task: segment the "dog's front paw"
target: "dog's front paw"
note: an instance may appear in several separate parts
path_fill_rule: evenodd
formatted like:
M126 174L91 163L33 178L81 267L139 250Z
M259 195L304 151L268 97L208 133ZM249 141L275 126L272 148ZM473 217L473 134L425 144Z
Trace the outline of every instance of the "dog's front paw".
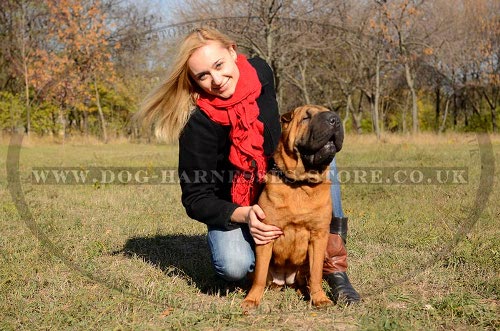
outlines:
M315 307L322 308L320 307L325 307L332 304L333 303L326 295L323 291L321 292L319 292L314 295L312 295L312 303Z
M255 309L259 306L260 303L259 300L246 297L244 300L241 304L241 306L244 312L248 312Z
M242 309L243 308L244 312L247 312L254 309L258 307L260 303L263 296L264 290L264 286L262 286L254 284L247 295L244 300L241 304Z

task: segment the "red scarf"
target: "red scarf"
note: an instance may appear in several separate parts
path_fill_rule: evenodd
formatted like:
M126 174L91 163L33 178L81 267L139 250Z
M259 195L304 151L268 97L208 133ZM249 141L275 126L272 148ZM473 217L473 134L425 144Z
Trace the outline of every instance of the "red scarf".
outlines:
M233 95L229 98L225 99L203 93L198 97L197 104L211 119L218 124L231 126L229 137L232 143L230 149L229 160L238 170L233 178L231 194L233 202L244 206L248 206L256 202L260 184L264 179L267 167L267 162L264 155L263 144L264 140L263 135L264 127L262 122L258 120L259 110L256 100L259 96L261 91L261 85L256 72L244 55L239 54L236 62L240 75Z

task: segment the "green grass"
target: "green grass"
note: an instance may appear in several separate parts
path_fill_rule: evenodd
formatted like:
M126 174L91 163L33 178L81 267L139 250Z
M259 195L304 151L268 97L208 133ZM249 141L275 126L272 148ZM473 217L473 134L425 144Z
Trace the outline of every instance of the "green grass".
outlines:
M261 308L247 317L238 307L245 295L244 284L226 284L215 277L210 265L205 226L187 218L180 202L180 188L176 185L88 185L84 186L32 185L29 178L32 167L49 166L87 167L106 166L176 167L177 151L175 146L122 143L83 145L75 143L56 144L24 141L20 159L20 174L24 196L35 223L27 222L19 213L7 187L6 160L8 140L0 145L0 227L0 329L13 330L54 329L155 330L159 329L328 330L494 330L500 328L498 311L500 280L499 181L500 145L497 136L492 147L496 164L491 195L477 221L474 217L475 205L481 171L488 171L488 164L482 165L475 151L479 145L473 136L423 136L418 139L395 137L376 144L371 137L347 137L345 147L338 157L339 167L373 167L466 166L469 172L469 184L460 185L342 185L344 208L350 219L348 243L351 281L363 296L363 303L353 307L334 306L320 310L313 308L291 289L267 290ZM460 227L470 230L461 236Z

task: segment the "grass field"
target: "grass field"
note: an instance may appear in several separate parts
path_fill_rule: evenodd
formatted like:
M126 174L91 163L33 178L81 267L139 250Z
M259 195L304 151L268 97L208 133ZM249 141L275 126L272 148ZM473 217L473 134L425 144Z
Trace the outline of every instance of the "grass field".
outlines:
M344 209L350 220L348 243L351 280L364 299L363 303L354 307L333 306L326 309L316 309L290 289L266 291L261 308L248 316L241 313L240 304L245 295L244 284L226 284L215 277L210 265L205 226L187 217L180 203L179 185L129 185L125 184L63 185L34 185L30 176L34 167L176 167L177 147L167 145L152 145L117 142L105 145L70 141L55 143L24 139L19 160L20 192L12 181L8 188L6 168L9 140L3 140L0 149L0 234L0 330L156 330L160 329L205 330L490 330L499 329L500 220L500 138L491 138L492 145L473 135L450 136L386 137L379 143L371 137L347 136L344 150L337 157L339 167L409 168L436 167L466 167L467 183L430 185L344 183L342 187Z

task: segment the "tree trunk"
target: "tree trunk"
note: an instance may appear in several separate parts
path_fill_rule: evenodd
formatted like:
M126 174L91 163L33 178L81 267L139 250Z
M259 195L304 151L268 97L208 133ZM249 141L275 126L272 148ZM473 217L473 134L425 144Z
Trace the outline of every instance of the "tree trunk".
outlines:
M58 132L56 130L57 128L58 118L55 113L56 112L51 112L52 125L51 130L51 135L53 136L57 136Z
M307 86L306 73L307 64L307 60L306 58L304 65L300 64L299 63L299 67L301 74L301 89L303 93L305 103L307 104L311 104L310 98Z
M374 97L370 98L369 98L371 114L372 114L372 126L375 133L378 141L380 138L380 133L378 125L378 111Z
M411 73L410 65L409 64L407 60L404 65L405 69L405 73L406 81L411 93L412 101L412 132L413 134L417 134L419 129L418 126L418 112L417 97L416 92L414 86L414 79Z
M491 117L492 125L493 132L496 133L498 132L496 108L497 104L497 97L498 93L495 95L490 99L488 95L484 90L483 94L490 108Z
M464 121L464 125L467 129L469 126L469 121L468 112L468 108L466 102L463 102Z
M449 107L449 103L450 101L448 98L446 101L444 113L443 120L438 132L440 134L445 131L446 121Z
M284 95L283 90L281 87L281 76L278 72L276 75L275 73L275 86L277 98L277 102L280 110L283 103Z
M63 107L62 103L59 108L59 112L58 117L61 127L59 130L58 135L59 137L63 138L63 142L65 138L66 128L66 119L64 115Z
M377 54L376 71L376 87L374 100L369 101L373 102L372 107L372 112L373 124L377 138L377 140L380 140L380 136L379 115L379 107L380 85L380 56L381 55Z
M25 103L27 119L26 120L26 133L29 137L31 130L31 111L30 107L29 86L28 68L27 61L28 61L27 57L28 57L26 48L25 23L25 10L24 6L21 6L22 11L21 16L21 28L22 34L21 47L23 66L24 81L25 93Z
M13 106L14 101L12 97L10 100L10 107L9 107L11 122L11 132L12 134L17 133L17 123L16 116L14 112L14 104Z
M23 62L24 67L25 85L25 97L26 117L27 115L26 124L26 133L29 137L31 130L31 111L30 104L29 89L28 72L27 67L26 58L24 58L24 64Z
M83 120L82 118L83 124L83 130L85 137L88 137L89 133L88 128L88 112L89 111L85 110L83 112Z
M94 83L96 98L96 103L101 124L103 139L104 143L108 142L107 130L106 129L106 124L101 105L100 101L100 97L97 86L97 81L95 77L94 78Z
M363 111L362 105L363 93L360 93L360 97L359 99L357 108L357 112L352 111L353 124L357 134L362 134L362 130L361 123Z
M346 124L348 120L349 116L349 113L352 106L351 101L351 94L348 94L347 99L346 109L346 113L344 118L342 122L343 130L345 133L346 131Z
M496 114L496 109L492 108L490 108L492 124L492 128L494 133L498 133L497 119Z
M454 104L453 113L453 128L455 131L458 123L458 103L456 94L454 94L453 97L453 106Z
M464 85L462 97L460 101L461 110L463 111L464 115L464 124L467 129L469 125L468 113L467 100L468 100L467 85L467 71L463 76L462 81L463 87Z
M435 91L436 95L435 110L435 128L437 132L440 132L439 119L440 121L440 109L441 97L440 88L441 87L437 86Z
M386 101L385 103L383 97L382 100L380 102L380 130L381 134L384 134L386 126L387 126L387 120L386 116L387 112L387 108L388 106Z
M407 125L406 118L408 107L410 95L410 93L407 93L405 101L405 104L403 109L402 120L402 128L403 134L406 134L407 132Z

